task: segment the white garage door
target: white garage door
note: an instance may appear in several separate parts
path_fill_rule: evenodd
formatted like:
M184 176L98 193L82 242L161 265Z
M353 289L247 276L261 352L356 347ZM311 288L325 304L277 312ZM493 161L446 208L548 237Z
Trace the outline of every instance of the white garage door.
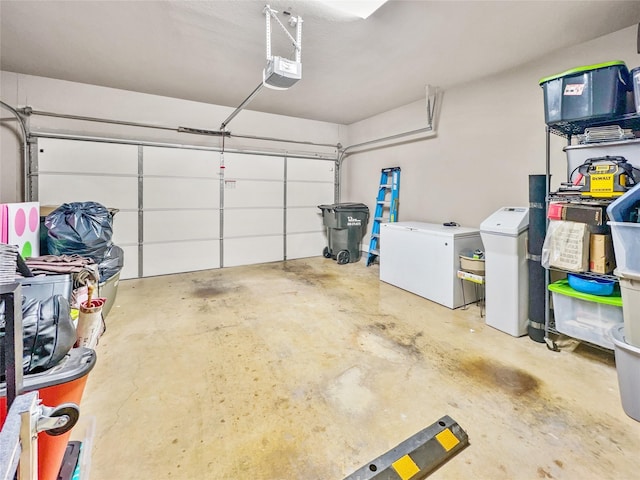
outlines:
M138 277L138 146L62 140L39 139L38 144L38 174L37 178L38 194L37 200L44 206L57 206L65 203L91 201L98 202L110 208L116 208L120 210L114 217L114 243L124 249L125 265L120 278Z
M39 138L38 143L37 198L43 206L75 201L96 201L121 211L114 217L114 242L126 250L122 279L266 262L320 255L327 241L318 204L334 202L334 165L332 161L230 153L224 153L224 169L220 168L220 153L196 149L130 145L63 139Z

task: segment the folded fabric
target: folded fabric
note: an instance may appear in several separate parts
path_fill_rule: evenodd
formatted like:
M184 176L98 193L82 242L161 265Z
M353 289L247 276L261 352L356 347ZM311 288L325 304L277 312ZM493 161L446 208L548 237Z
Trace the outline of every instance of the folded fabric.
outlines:
M78 255L43 255L45 256L34 257L30 257L25 260L28 266L35 265L41 266L52 265L67 265L71 267L82 267L86 265L95 263L91 258Z
M26 258L25 262L31 271L33 275L48 274L73 274L74 282L75 286L82 285L86 285L88 282L99 283L99 273L98 266L93 259L76 255L45 255L43 256Z

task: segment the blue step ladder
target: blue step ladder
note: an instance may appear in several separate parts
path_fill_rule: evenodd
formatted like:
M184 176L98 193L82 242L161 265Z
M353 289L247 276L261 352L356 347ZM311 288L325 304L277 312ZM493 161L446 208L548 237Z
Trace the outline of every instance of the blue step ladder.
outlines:
M381 178L376 203L375 213L373 221L372 230L367 261L367 267L373 264L380 254L380 224L383 222L397 222L398 220L400 177L401 167L390 167L381 170Z

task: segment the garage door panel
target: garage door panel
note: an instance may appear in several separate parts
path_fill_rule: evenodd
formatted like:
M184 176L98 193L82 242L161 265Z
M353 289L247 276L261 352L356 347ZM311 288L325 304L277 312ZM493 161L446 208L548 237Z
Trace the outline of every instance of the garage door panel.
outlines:
M295 234L287 234L287 259L291 259L313 257L322 255L323 250L327 245L326 235L322 233L299 233Z
M280 157L276 157L255 155L232 153L225 153L225 179L237 178L254 179L284 180L284 158Z
M334 203L334 184L305 182L287 182L287 202L288 206L300 207L303 206L308 207L317 206L321 204L329 204Z
M305 159L299 159L293 158L291 159L287 159L287 181L310 181L325 181L333 183L334 181L335 169L335 162L329 161Z
M137 209L138 199L138 179L133 177L114 177L87 175L58 175L40 174L38 200L41 205L59 205L63 203L92 201L97 202L109 208L128 209Z
M301 207L299 208L291 207L287 209L287 230L289 233L302 232L320 232L324 231L322 212L316 207Z
M215 179L173 178L160 178L156 177L148 178L145 177L143 191L143 204L145 209L164 209L181 208L185 209L202 208L219 208L219 181Z
M144 165L143 168L144 175L157 175L177 177L202 177L219 179L219 153L208 151L194 150L160 147L144 147L143 152Z
M226 267L264 263L283 260L283 253L284 245L282 236L271 236L269 237L255 237L228 239L224 240L224 266Z
M284 226L283 209L225 209L224 218L224 238L241 236L283 234Z
M145 244L143 247L143 273L144 277L159 275L219 268L219 240L212 240L208 241L172 242L153 244Z
M38 168L40 172L52 172L122 174L138 175L138 146L71 140L50 139L40 138L38 142Z
M168 211L144 211L144 242L159 242L189 240L219 239L219 210L172 210Z
M124 253L124 264L120 275L120 279L138 278L138 245L134 246L121 246Z
M120 246L130 244L138 244L138 212L127 212L119 211L113 218L113 243Z
M278 207L282 208L284 205L284 188L283 183L272 181L261 181L243 180L239 179L235 181L225 180L225 188L224 197L225 207Z

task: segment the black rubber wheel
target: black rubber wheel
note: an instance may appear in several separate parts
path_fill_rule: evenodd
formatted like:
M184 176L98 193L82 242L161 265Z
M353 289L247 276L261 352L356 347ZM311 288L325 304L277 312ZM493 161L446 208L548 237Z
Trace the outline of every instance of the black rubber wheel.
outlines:
M332 257L331 253L330 252L328 247L325 247L323 250L323 257L328 259Z
M71 430L76 424L79 418L79 408L76 404L70 403L66 403L58 406L55 409L50 415L52 417L60 417L67 416L67 422L63 425L59 427L48 430L45 430L45 433L51 436L59 436Z
M350 259L350 256L348 251L347 250L343 250L337 253L336 259L337 263L341 265L349 263Z

